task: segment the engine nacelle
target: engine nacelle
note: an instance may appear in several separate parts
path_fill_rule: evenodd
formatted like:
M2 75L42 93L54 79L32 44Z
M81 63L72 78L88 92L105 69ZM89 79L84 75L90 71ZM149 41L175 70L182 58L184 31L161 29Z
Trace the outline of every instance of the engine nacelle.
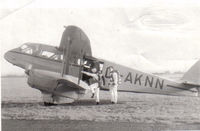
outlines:
M34 69L36 70L30 70L29 73L28 80L28 84L33 88L40 90L42 93L43 98L44 102L51 103L56 103L54 104L63 103L70 103L82 97L86 92L85 90L81 90L76 88L70 87L69 86L58 82L56 78L61 74L59 73L48 71L40 70Z

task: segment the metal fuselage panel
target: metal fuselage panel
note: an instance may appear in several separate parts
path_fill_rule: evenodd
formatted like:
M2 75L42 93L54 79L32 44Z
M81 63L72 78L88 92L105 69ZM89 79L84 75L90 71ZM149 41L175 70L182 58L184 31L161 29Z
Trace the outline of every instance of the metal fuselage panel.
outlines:
M157 94L174 95L181 95L192 96L196 96L199 94L198 93L197 89L193 86L185 85L181 83L176 82L169 80L150 74L146 73L133 69L117 64L108 61L104 61L103 75L104 73L105 75L107 71L109 66L113 66L115 70L119 71L121 75L121 83L118 88L118 91L130 92L147 93ZM108 86L110 79L105 77L105 85L104 89L109 89Z

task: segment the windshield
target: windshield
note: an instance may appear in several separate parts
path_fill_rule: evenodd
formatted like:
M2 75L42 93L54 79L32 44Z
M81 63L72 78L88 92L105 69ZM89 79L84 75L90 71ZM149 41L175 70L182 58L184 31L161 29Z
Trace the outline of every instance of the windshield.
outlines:
M54 60L61 61L63 60L63 54L60 54L62 53L56 50L52 50L52 48L45 48L41 49L41 46L36 44L32 45L34 44L30 45L32 44L23 44L23 45L19 47L20 51L23 53L32 55L40 57Z
M22 53L31 54L33 54L33 49L29 47L27 47L29 46L25 44L21 46L20 49Z

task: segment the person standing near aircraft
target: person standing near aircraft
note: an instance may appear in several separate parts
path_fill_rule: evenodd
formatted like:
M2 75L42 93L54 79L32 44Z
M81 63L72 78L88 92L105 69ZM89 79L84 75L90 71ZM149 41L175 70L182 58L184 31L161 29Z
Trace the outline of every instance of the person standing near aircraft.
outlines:
M117 103L118 95L117 91L118 85L118 79L119 75L115 69L114 71L114 69L111 65L110 70L110 80L109 87L111 95L111 102L112 104L116 104Z
M84 71L81 72L87 75L92 77L90 81L90 86L93 96L92 94L92 98L93 98L95 94L96 100L96 104L98 105L100 101L99 98L99 80L98 82L99 77L98 76L96 67L93 67L91 70L92 73Z

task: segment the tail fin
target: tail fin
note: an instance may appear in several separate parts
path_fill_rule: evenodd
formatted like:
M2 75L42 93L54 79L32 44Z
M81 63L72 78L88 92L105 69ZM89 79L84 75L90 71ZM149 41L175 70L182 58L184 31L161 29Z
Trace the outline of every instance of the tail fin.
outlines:
M200 86L200 60L198 60L184 75L182 78L182 80L185 82L183 83L194 85Z

